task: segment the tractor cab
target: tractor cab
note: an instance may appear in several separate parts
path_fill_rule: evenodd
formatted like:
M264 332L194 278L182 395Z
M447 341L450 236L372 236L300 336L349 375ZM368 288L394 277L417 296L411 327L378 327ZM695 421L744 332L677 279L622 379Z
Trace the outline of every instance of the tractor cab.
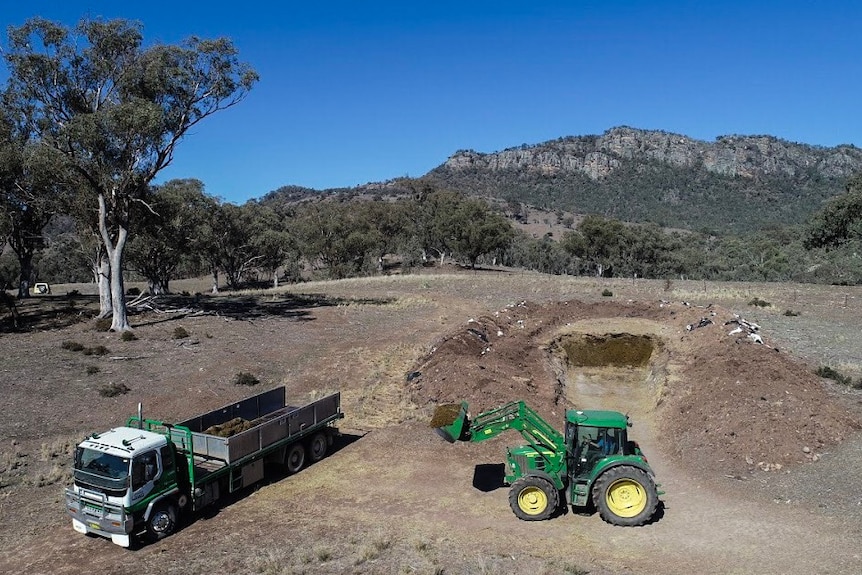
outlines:
M618 412L591 410L569 410L566 415L566 442L570 473L574 479L585 479L592 475L598 464L604 460L616 456L635 454L636 447L627 438L628 417Z

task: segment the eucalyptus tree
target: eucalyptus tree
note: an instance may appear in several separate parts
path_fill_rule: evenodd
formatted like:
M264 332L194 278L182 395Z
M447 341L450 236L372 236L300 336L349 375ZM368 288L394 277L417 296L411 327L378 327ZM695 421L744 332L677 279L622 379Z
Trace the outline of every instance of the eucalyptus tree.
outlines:
M185 258L191 257L190 250L197 230L206 216L207 199L204 195L204 185L199 179L176 179L154 187L147 209L142 210L135 233L128 242L128 265L146 278L149 292L155 295L169 293L169 281L175 277L177 269Z
M123 279L124 250L134 218L133 206L147 204L150 182L172 161L177 146L189 130L210 116L242 101L259 77L247 64L241 63L230 39L222 38L211 40L192 37L177 45L144 46L141 24L121 19L107 21L82 19L74 29L40 18L34 18L17 27L9 27L9 45L3 54L9 69L9 87L17 107L26 115L35 137L54 152L55 160L70 166L97 212L99 235L110 265L110 289L113 309L111 330L129 330Z
M472 198L462 199L452 216L453 220L453 236L451 245L454 252L465 258L473 270L479 257L497 252L501 253L512 243L514 236L514 231L511 225L503 216L492 211L486 202Z
M245 204L244 208L250 211L253 222L254 233L251 239L252 250L257 257L256 267L270 277L274 288L279 287L279 269L286 268L293 271L288 275L297 276L298 272L295 265L299 258L296 240L288 230L287 220L291 212L285 208L268 206L252 201Z
M376 257L380 250L382 239L380 232L372 226L358 205L351 202L318 201L304 205L297 215L295 226L301 252L312 268L325 269L329 277L337 279L358 275L376 264Z
M804 243L806 248L833 248L849 242L862 240L862 174L857 174L848 180L845 189L845 193L835 197L815 216L809 226Z
M23 129L20 117L16 117L4 98L0 103L0 204L2 204L4 225L3 237L16 255L19 271L18 298L29 298L29 287L34 278L33 261L37 251L44 247L43 229L53 216L63 205L64 187L57 166L48 161L40 144L32 140L27 130Z

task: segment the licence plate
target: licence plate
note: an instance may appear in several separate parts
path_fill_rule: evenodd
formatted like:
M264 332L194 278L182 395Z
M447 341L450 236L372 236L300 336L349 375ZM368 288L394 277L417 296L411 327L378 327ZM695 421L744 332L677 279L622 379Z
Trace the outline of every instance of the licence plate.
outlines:
M99 524L91 522L87 525L92 529L97 530L101 529L100 528Z

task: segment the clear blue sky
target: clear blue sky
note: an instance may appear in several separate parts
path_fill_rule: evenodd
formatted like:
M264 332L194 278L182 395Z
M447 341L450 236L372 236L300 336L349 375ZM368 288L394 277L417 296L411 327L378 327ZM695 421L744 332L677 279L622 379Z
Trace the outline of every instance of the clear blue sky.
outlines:
M35 15L73 25L82 16L141 20L147 42L175 43L188 36L229 37L262 78L244 102L203 122L178 147L173 164L157 179L193 177L204 181L207 193L238 204L290 183L315 188L347 187L404 176L422 176L460 148L486 152L573 135L599 134L616 125L671 131L708 141L725 134L767 134L812 145L862 144L862 60L859 47L862 2L852 1L598 1L352 1L243 1L229 3L150 0L136 3L100 0L3 0L1 22L18 25Z

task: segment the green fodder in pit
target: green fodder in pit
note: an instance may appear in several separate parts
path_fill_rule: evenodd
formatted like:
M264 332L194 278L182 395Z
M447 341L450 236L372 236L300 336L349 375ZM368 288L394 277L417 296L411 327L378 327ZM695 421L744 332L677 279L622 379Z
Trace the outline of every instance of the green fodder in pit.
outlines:
M433 428L438 428L450 425L455 422L460 414L461 408L461 404L442 404L437 407L434 412L429 425Z
M560 340L559 344L565 352L567 361L570 366L585 367L602 367L606 366L621 367L643 367L649 364L650 359L655 348L655 343L651 337L631 334L614 334L599 337L590 335L576 336L566 336Z
M203 433L220 437L230 437L247 430L254 426L253 422L238 417L224 423L211 426L205 430Z

